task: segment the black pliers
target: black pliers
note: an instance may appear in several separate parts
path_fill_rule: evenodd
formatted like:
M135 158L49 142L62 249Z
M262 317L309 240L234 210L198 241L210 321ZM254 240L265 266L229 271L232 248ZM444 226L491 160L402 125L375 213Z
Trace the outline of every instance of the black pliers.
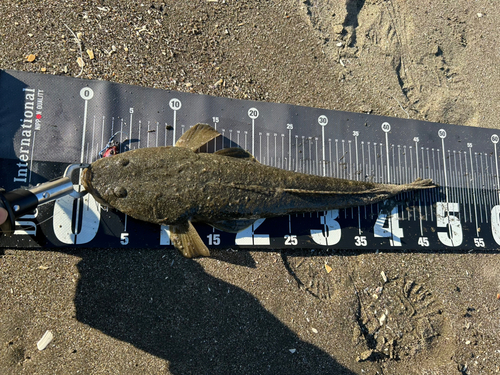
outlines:
M82 198L87 192L78 185L76 190L73 183L74 172L89 167L89 164L71 164L66 169L63 177L37 185L37 186L27 189L20 188L9 192L0 189L0 207L5 208L8 213L8 217L5 223L0 226L0 235L4 234L9 236L13 234L15 230L15 220L20 217L34 210L40 205L60 198L66 195L70 195L75 198Z

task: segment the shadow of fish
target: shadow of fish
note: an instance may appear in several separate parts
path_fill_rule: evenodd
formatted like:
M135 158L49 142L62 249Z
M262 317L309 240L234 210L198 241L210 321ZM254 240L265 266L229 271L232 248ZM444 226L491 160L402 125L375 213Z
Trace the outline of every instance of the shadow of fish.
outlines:
M256 219L274 217L294 213L303 213L351 207L379 202L402 192L435 187L433 181L419 179L409 184L402 185L382 184L316 176L284 170L260 164L252 155L240 148L223 149L211 154L196 152L199 148L221 134L208 125L197 124L181 136L174 147L159 147L138 149L95 161L83 174L82 185L103 205L112 207L136 219L158 224L166 224L170 226L172 244L186 257L211 255L191 222L204 222L224 231L237 232L251 225Z

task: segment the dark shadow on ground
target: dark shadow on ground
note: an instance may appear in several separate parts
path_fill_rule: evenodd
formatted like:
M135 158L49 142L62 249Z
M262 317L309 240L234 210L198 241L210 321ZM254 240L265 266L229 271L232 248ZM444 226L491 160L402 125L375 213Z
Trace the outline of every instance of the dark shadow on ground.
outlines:
M182 258L173 251L80 250L77 255L83 258L78 265L81 278L78 285L75 300L78 320L110 336L131 344L140 349L170 362L169 370L175 374L354 374L335 361L328 353L302 340L271 314L251 295L239 288L208 275L196 261ZM289 349L296 349L294 354Z
M351 30L352 34L351 35L349 46L354 46L356 43L356 30L359 25L358 20L358 16L365 3L365 0L346 0L346 6L347 14L344 21L343 26Z

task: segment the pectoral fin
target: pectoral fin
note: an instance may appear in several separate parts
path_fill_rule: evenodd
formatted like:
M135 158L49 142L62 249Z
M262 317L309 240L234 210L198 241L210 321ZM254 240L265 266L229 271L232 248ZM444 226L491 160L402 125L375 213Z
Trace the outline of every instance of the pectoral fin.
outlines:
M199 256L210 256L210 252L200 237L198 233L190 221L186 222L188 223L177 225L170 225L170 238L174 245L182 254L184 257L191 258Z
M175 145L177 147L182 147L192 149L190 150L195 151L213 139L220 135L220 133L210 126L206 124L201 124L199 123L194 126L184 133L177 141Z
M250 161L258 162L253 155L241 148L235 147L233 148L227 148L216 151L214 154L230 157L238 158L242 159L246 159Z
M237 233L252 225L256 220L250 219L242 219L238 220L231 220L221 221L213 223L208 223L212 226L217 229L221 230L225 232L233 233Z

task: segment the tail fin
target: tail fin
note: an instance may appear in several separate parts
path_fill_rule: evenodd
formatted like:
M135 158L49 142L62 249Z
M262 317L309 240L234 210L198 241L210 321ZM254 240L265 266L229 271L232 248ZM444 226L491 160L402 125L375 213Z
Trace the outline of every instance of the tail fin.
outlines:
M402 190L404 191L408 191L424 189L433 188L438 187L438 185L433 182L432 179L427 179L417 178L416 180L409 184L405 185L402 186L406 187Z
M339 195L361 195L369 193L375 194L388 193L394 195L403 192L439 187L430 179L426 179L418 178L410 184L399 185L393 184L373 184L376 186L371 186L364 190L362 189L357 191L350 189L341 190L339 189L322 191L318 190L299 189L291 188L284 188L280 190L283 192L301 194ZM249 189L249 186L241 188ZM265 191L269 192L269 188Z

